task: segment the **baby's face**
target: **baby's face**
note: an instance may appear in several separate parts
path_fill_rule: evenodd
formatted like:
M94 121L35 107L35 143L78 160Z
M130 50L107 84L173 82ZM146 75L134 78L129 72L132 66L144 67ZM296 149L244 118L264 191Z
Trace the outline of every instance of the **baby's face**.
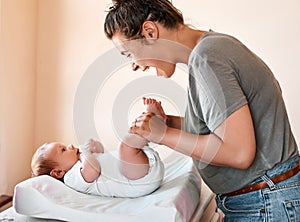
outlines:
M80 153L78 148L76 148L72 145L65 146L64 144L56 142L52 143L46 144L45 155L48 159L55 161L58 165L57 168L66 172L71 169L74 165L79 159L80 157Z

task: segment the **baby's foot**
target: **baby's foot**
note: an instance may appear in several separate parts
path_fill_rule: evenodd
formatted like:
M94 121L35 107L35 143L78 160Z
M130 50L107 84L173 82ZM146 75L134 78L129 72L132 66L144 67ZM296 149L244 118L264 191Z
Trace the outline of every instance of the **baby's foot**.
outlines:
M151 112L159 116L163 117L163 118L165 121L167 117L161 105L161 104L160 100L159 102L154 99L150 98L147 98L143 97L144 106L145 104L146 106L146 110L149 112Z

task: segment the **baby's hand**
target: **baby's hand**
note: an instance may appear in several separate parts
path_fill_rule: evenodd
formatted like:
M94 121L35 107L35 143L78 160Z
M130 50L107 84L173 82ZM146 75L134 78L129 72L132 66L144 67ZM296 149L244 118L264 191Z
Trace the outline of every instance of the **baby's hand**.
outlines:
M80 146L81 149L84 153L84 151L88 151L92 153L104 153L104 148L102 144L98 141L91 139L89 139L84 145Z
M104 153L104 147L101 142L94 140L93 141L91 147L91 152L94 153Z

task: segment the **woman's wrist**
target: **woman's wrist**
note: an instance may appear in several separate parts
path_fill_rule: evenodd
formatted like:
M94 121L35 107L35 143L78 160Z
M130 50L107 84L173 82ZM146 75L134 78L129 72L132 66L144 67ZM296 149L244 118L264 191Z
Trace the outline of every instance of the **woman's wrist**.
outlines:
M172 121L169 115L167 115L165 121L166 124L169 128L171 125Z
M183 121L183 117L170 115L167 115L166 121L166 125L169 127L179 129L183 128L182 127Z

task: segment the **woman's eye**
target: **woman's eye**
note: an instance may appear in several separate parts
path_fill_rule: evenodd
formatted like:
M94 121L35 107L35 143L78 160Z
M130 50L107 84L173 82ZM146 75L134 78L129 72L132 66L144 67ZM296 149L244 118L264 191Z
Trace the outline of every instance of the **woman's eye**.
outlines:
M130 53L123 51L122 50L121 55L126 57L129 58L131 57L131 53Z
M62 148L62 152L66 151L66 148Z

